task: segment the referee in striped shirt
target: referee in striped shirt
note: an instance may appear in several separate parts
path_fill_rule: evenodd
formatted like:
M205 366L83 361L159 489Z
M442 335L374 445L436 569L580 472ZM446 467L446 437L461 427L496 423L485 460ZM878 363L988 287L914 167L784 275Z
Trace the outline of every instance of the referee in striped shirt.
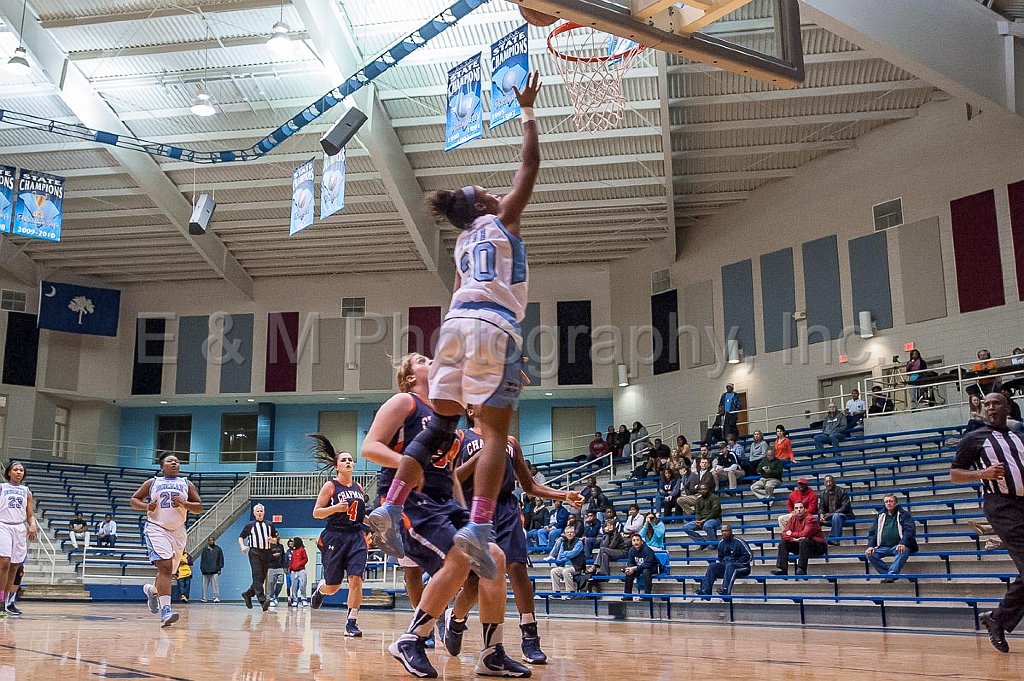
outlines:
M1018 577L1010 583L1003 599L996 609L981 614L980 621L988 631L991 643L999 652L1008 653L1009 649L1005 634L1014 630L1024 616L1024 440L1019 434L1008 429L1007 423L1010 407L1008 399L1000 393L990 393L983 400L983 414L986 425L967 434L961 440L951 468L951 481L955 483L982 482L984 493L983 509L989 522L1007 550L1019 573Z
M269 602L264 587L269 568L270 554L270 538L279 536L273 525L264 521L265 509L262 504L258 504L253 507L254 520L245 525L239 536L239 545L242 552L248 554L252 577L252 584L242 595L247 608L252 609L252 597L255 596L264 612L269 609Z

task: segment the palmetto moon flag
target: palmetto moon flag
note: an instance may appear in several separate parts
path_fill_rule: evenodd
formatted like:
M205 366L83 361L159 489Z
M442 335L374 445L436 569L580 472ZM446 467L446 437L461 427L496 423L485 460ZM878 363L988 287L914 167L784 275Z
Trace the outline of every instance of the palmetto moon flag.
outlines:
M64 332L115 337L118 330L120 295L120 290L98 288L71 284L42 281L40 285L38 328Z

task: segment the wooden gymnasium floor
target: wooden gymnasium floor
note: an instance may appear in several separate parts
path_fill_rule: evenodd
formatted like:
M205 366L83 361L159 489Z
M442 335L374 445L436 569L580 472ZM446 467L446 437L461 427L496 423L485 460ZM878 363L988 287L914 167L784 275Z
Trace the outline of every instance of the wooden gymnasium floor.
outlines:
M0 621L0 681L71 681L76 679L243 680L247 681L306 680L370 681L410 678L385 651L397 628L406 625L408 612L361 612L362 640L343 637L344 610L259 612L235 604L182 606L180 622L165 630L143 605L51 604L27 602L23 619ZM552 662L534 669L534 678L585 681L621 680L672 681L693 679L899 681L918 679L1013 680L1024 678L1024 639L1012 637L1010 655L998 654L982 636L739 626L553 619L539 622L544 644ZM458 660L436 651L429 654L444 679L471 679L480 635L475 625L466 635L465 653ZM518 627L510 620L505 639L518 656Z

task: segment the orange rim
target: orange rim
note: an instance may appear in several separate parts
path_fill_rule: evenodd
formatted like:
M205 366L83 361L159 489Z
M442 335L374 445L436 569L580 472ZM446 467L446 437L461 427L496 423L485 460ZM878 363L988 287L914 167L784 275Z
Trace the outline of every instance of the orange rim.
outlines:
M554 47L552 40L560 35L574 30L591 28L575 22L565 22L554 29L549 35L547 39L547 46L550 52L555 56L563 60L571 62L599 63L612 61L634 56L645 50L646 46L639 44L627 50L607 56L583 57L564 54Z

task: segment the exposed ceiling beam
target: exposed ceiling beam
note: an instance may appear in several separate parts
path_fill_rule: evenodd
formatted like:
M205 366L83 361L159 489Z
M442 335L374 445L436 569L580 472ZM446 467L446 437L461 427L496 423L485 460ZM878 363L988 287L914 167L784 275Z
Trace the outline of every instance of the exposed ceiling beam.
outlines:
M821 151L835 151L849 149L856 143L852 140L828 140L826 141L768 144L731 147L707 148L694 149L672 152L673 160L714 158L765 154L802 153Z
M597 132L588 135L585 140L623 139L629 137L649 137L662 134L660 126L650 126L646 127L630 127ZM487 137L475 140L466 149L472 150L490 147L519 147L521 143L521 137ZM543 150L545 145L563 143L579 144L581 137L578 132L540 133L540 142ZM419 153L434 153L443 148L443 142L407 143L403 148L406 154ZM452 153L453 158L457 158L459 150Z
M291 4L290 0L236 0L228 2L208 0L200 7L187 7L174 4L160 8L137 11L122 11L106 13L98 13L48 19L43 19L40 23L44 29L64 28L129 21L140 21L153 18L197 15L201 12L206 14L249 11L255 9L276 8L284 4Z
M675 194L674 201L675 205L686 204L714 203L725 202L732 202L746 200L751 196L752 192L744 191L728 191L724 192L691 193L687 194Z
M358 140L369 153L394 206L402 216L417 250L427 269L436 273L443 284L449 288L454 280L454 264L441 243L439 229L425 209L423 193L390 119L373 87L365 87L355 95L368 119L358 134ZM296 0L295 7L310 33L311 40L330 74L337 82L363 65L364 60L352 35L347 22L336 3L319 0Z
M669 109L668 94L670 90L668 80L668 54L659 51L657 55L658 85L659 97L662 101L659 120L664 123L671 120ZM668 125L664 124L661 127L661 142L662 148L661 155L663 173L667 176L673 173L672 142L671 132ZM668 248L673 255L673 261L677 260L680 255L676 238L676 228L675 211L667 211L667 231L670 242ZM675 189L672 183L664 181L667 203L672 203Z
M878 59L878 56L861 49L854 49L845 51L808 54L803 55L805 66L810 65L832 63L841 63L874 59ZM672 65L668 67L669 76L683 75L697 73L717 72L721 71L720 67L699 62L692 62Z
M797 174L799 168L786 168L781 169L746 170L744 171L679 174L673 177L674 183L679 184L700 183L722 181L737 181L758 180L779 179L791 177Z
M838 113L792 116L773 118L745 119L684 124L671 126L672 133L693 133L745 129L763 127L785 127L803 125L826 125L838 123L854 123L864 121L892 121L908 119L918 115L918 108L872 111L861 111Z
M219 275L239 289L250 300L253 294L253 281L215 235L209 234L197 238L188 234L188 218L191 213L191 206L171 180L164 174L154 159L146 154L111 146L107 150L134 180L138 186L167 216L202 257ZM26 23L22 38L34 61L54 84L60 86L60 96L72 112L88 127L131 136L131 131L100 96L96 93L78 67L68 62L66 55L51 34L33 20ZM11 26L11 17L18 17L22 8L18 0L0 0L0 16Z
M267 35L242 36L206 39L187 42L168 43L127 47L117 47L106 49L75 51L68 54L68 58L73 62L82 62L94 60L107 60L125 57L149 56L193 52L201 52L236 47L247 47L265 45L268 39ZM292 31L288 34L295 45L301 44L310 37L305 31Z
M786 100L813 97L829 97L854 94L869 94L924 89L933 89L933 86L920 80L912 78L898 81L879 81L842 85L758 91L733 93L717 95L682 97L670 99L669 104L673 107L690 107L741 103L750 101L763 102Z

